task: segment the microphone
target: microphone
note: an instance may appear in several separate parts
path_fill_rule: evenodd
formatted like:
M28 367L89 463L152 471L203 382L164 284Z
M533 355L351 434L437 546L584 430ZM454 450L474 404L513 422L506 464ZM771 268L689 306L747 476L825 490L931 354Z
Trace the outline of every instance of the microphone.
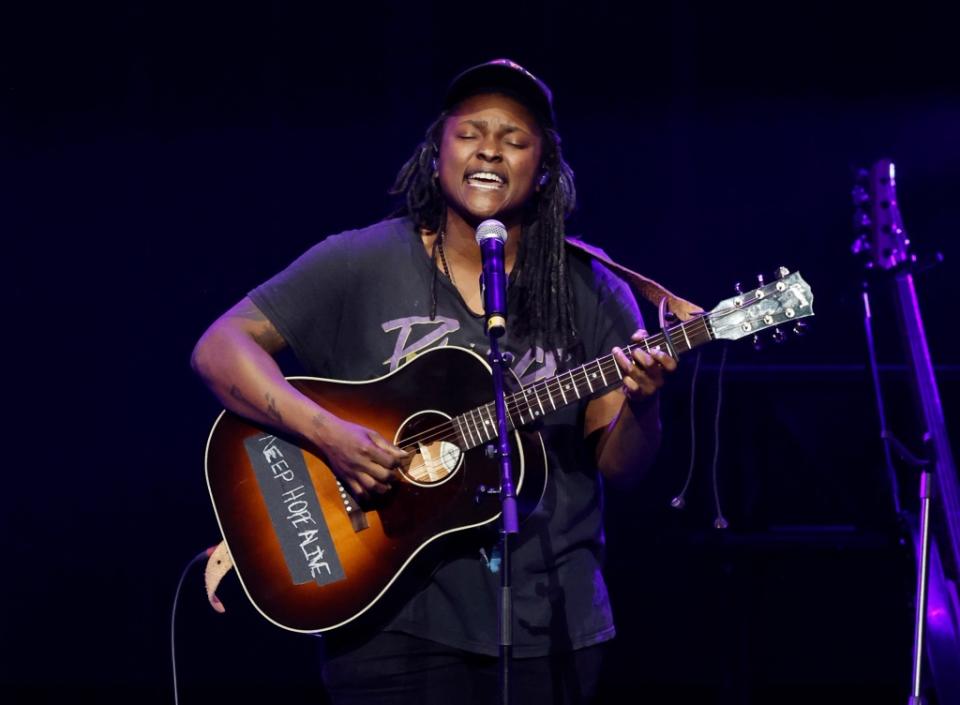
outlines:
M506 329L507 303L507 283L504 258L504 246L507 239L507 230L500 221L492 219L481 222L476 231L476 240L481 249L482 267L481 287L488 335L498 338L502 336Z

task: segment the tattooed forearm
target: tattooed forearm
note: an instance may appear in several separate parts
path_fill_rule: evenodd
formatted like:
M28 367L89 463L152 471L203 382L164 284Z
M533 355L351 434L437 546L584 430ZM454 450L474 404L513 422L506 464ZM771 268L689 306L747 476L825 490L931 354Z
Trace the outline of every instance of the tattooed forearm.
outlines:
M267 403L267 407L266 412L269 417L279 423L282 423L282 417L276 406L276 400L269 392L265 396Z
M241 402L249 404L249 402L236 385L231 385L230 392L230 396L236 399Z
M244 404L247 406L255 409L256 407L252 402L245 397L239 388L235 385L231 385L229 392L231 397Z

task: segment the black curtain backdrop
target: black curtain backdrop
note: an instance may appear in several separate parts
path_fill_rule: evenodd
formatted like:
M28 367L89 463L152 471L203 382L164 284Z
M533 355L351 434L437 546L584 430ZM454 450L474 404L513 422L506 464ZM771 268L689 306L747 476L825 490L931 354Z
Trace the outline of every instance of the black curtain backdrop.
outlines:
M613 3L458 4L426 3L12 3L0 18L0 204L5 280L7 449L3 475L0 697L6 702L172 702L168 622L176 582L188 559L219 539L203 476L203 449L218 405L188 369L191 346L217 315L324 235L379 220L395 207L386 190L437 112L446 81L465 66L505 55L525 65L553 87L566 157L576 171L580 202L569 229L707 308L780 265L800 270L815 290L817 316L807 337L757 353L746 341L730 346L723 380L717 482L729 530L716 531L711 468L721 346L704 350L697 393L694 476L683 513L668 507L686 477L690 454L690 358L664 393L665 448L652 474L638 486L608 492L608 576L619 628L602 681L605 702L679 701L704 703L905 702L909 686L913 566L895 517L880 448L861 325L862 266L850 255L853 170L883 156L896 160L901 211L919 254L944 253L945 263L918 276L918 288L950 429L960 413L960 338L952 333L960 207L960 102L953 14L947 7L834 3ZM316 669L316 640L279 631L254 613L233 576L221 588L228 614L216 616L205 603L200 568L188 574L177 623L182 702L325 702ZM891 305L878 293L876 307L883 377L897 431L912 449L922 449ZM916 479L904 471L900 479L909 506Z

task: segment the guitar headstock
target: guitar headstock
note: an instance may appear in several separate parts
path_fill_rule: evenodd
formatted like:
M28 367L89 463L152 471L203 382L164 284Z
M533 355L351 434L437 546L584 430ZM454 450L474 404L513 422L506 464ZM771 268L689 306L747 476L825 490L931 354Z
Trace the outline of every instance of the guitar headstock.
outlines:
M866 267L890 270L916 259L909 251L910 242L905 232L897 203L894 162L886 159L877 162L869 169L858 170L856 185L851 193L855 209L854 226L857 238L852 245L852 251L866 258Z
M707 314L714 337L720 339L736 340L790 322L795 322L794 331L801 335L803 325L799 319L814 315L812 290L798 272L791 273L781 266L774 281L765 284L761 275L758 279L760 286L743 294L739 289L736 296L723 300ZM778 327L774 334L774 341L781 342L786 336Z

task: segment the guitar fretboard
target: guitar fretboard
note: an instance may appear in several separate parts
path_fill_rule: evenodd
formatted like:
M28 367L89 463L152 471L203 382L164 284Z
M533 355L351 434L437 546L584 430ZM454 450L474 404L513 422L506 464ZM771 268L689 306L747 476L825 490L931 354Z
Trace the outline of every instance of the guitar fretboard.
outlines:
M505 396L509 431L530 423L563 407L611 388L622 381L623 375L613 355L609 354L545 380L541 380ZM676 325L636 343L622 347L628 358L634 349L639 348L649 351L659 348L666 350L667 335L678 355L715 339L708 324L708 316L704 315ZM458 445L465 451L497 438L496 409L493 401L452 418L452 425L458 436Z

